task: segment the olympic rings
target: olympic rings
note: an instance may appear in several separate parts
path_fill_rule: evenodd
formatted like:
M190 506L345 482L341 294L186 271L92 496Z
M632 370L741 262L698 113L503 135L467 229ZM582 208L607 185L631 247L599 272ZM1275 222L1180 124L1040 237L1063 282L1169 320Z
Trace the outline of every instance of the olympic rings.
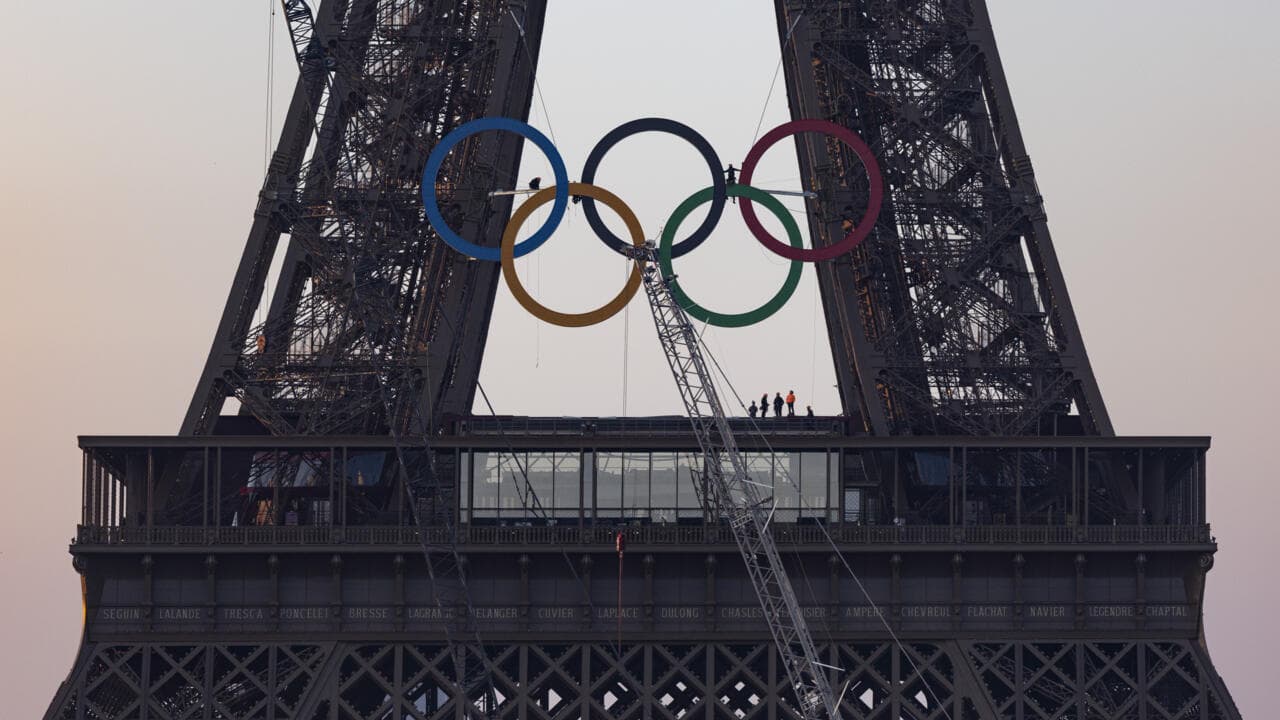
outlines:
M617 127L602 138L590 152L583 168L582 183L593 184L596 172L607 151L624 139L643 132L659 132L671 134L688 141L702 156L708 165L713 183L712 205L706 219L688 237L674 246L673 257L680 257L693 250L706 240L720 220L726 202L726 181L720 160L715 150L705 138L691 127L670 119L653 117L634 120ZM582 204L588 223L596 234L606 245L621 253L625 253L626 243L611 232L602 220L593 200L585 197Z
M424 168L421 192L424 204L426 219L445 242L458 251L478 259L493 261L499 261L499 253L497 248L479 246L464 239L448 226L440 210L435 189L435 182L440 172L444 159L452 148L471 135L488 130L503 130L517 134L531 141L541 149L551 163L557 189L554 203L548 218L532 236L514 248L515 257L521 257L535 250L548 240L562 219L569 201L569 178L563 159L554 145L545 135L526 123L503 117L487 117L465 123L447 134L433 149Z
M768 149L782 138L802 132L817 132L835 137L850 147L862 162L870 183L868 206L865 215L841 241L825 247L809 249L788 247L770 235L760 224L750 200L744 199L740 205L743 218L753 235L767 248L776 254L789 259L811 262L829 260L849 252L868 236L878 217L883 199L883 179L874 155L864 141L854 132L837 124L821 120L797 120L780 125L765 135L753 146L744 160L740 175L740 183L749 186L757 162Z
M803 262L792 260L789 273L782 287L772 298L755 310L734 314L725 314L706 309L690 298L681 287L673 272L673 238L681 222L695 209L713 198L714 188L706 188L689 197L674 212L666 224L659 244L659 264L663 277L674 278L668 282L673 297L690 316L714 326L732 328L743 327L757 323L773 315L787 303L797 288L803 271ZM791 214L781 202L766 192L747 185L736 184L728 187L728 196L758 201L775 214L785 227L792 247L803 249L804 245L800 230Z
M604 156L617 142L640 132L664 132L685 139L701 153L712 173L713 184L686 199L673 211L660 240L658 263L677 303L692 317L720 327L742 327L764 320L778 311L793 295L803 271L800 263L830 260L849 252L868 237L880 215L885 185L877 161L867 144L851 130L824 120L795 120L776 127L758 140L744 159L738 181L734 183L732 165L724 177L716 151L699 133L677 121L661 118L643 118L620 125L600 140L588 156L580 183L570 183L562 156L547 137L522 121L495 117L470 121L449 132L433 149L423 170L422 194L426 220L449 246L476 259L500 262L502 274L517 302L537 318L562 327L580 327L598 324L618 313L638 292L645 272L643 256L638 255L622 291L605 305L584 313L561 313L541 305L528 294L516 274L514 260L542 246L562 221L571 196L582 198L587 221L599 239L619 253L627 253L626 242L611 232L600 217L595 201L603 202L621 217L636 248L646 243L639 221L629 207L613 193L591 184ZM447 153L470 135L489 130L511 131L533 142L547 156L555 177L555 185L537 191L513 213L498 248L478 246L448 227L439 207L435 184ZM803 132L817 132L840 140L859 157L869 181L868 205L862 218L841 241L828 246L805 249L800 229L787 209L769 192L749 185L763 154L783 138ZM741 198L741 216L754 237L770 251L792 261L787 279L772 298L754 310L733 314L719 313L702 307L686 294L674 277L671 262L704 243L720 220L728 197ZM783 244L764 229L755 213L754 202L760 202L782 221L790 244ZM552 209L543 225L525 241L516 243L516 235L534 210L554 200ZM711 202L707 218L682 241L674 240L680 224L694 209Z
M622 291L606 304L594 310L583 313L564 313L552 310L534 300L524 288L517 275L515 265L516 236L520 228L534 210L548 202L554 196L558 199L563 192L573 196L599 200L616 212L624 222L637 249L645 245L644 233L637 218L628 206L614 194L602 188L583 183L572 183L565 187L550 187L540 190L521 205L514 213L503 234L500 250L500 259L503 277L517 302L531 314L551 324L563 327L584 327L600 323L621 311L639 290L643 277L643 261L637 258L633 269Z

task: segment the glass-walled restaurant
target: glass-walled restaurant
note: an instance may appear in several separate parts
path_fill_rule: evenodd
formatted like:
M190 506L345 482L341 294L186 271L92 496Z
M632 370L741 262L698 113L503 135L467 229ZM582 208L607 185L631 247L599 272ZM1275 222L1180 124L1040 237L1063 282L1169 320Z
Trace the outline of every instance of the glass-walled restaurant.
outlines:
M475 524L537 522L575 523L703 523L703 510L699 495L702 458L695 453L634 451L616 452L465 452L460 465L460 500L463 521ZM798 522L804 519L837 519L839 511L839 453L820 451L746 453L750 479L763 496L775 498L775 519L780 522Z
M706 522L700 495L701 454L670 441L588 446L545 440L511 450L463 440L443 440L431 451L388 448L383 440L350 438L333 444L314 438L209 437L205 438L84 438L83 525L93 527L407 526L413 523L404 482L431 467L427 484L469 526L578 525L694 525ZM850 439L824 446L745 452L750 480L763 498L773 498L775 523L835 523L858 526L1198 526L1204 523L1205 438L1018 438Z

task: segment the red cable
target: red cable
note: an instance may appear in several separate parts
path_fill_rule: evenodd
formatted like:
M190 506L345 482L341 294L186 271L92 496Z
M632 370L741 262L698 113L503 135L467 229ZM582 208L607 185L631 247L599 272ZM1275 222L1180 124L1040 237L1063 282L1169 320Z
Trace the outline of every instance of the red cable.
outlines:
M617 630L618 644L617 642L619 661L622 657L622 589L623 567L623 560L625 548L625 539L622 531L617 531L615 539L615 545L618 557L618 579L617 602Z

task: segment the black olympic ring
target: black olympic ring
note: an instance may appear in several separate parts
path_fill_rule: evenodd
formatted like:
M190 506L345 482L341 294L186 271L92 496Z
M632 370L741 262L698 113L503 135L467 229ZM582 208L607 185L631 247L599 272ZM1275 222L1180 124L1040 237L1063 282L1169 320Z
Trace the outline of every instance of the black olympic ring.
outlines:
M725 206L727 195L727 183L718 155L712 145L693 128L671 119L653 117L634 120L619 126L603 137L591 151L583 167L581 183L594 185L596 171L606 152L623 139L644 132L659 132L671 134L686 140L702 155L710 170L713 182L710 209L704 221L685 238L674 245L671 256L676 259L695 249L709 237L718 223ZM625 254L632 245L611 232L602 219L592 198L584 196L581 200L588 224L600 239L617 252Z

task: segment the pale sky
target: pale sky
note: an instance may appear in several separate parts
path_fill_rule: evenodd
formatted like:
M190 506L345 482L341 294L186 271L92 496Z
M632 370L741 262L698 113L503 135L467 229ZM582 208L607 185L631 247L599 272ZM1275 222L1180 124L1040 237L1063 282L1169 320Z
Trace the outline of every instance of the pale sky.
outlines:
M72 2L5 3L6 39L0 46L0 217L4 217L0 318L6 342L0 420L7 481L0 488L0 623L0 694L13 717L38 717L71 667L80 629L79 585L65 550L78 516L79 434L175 433L200 370L248 229L263 170L268 0ZM1274 213L1280 148L1277 138L1280 4L1255 0L1207 3L1188 0L991 0L991 12L1021 124L1046 202L1053 236L1100 385L1120 434L1211 434L1208 513L1222 547L1208 583L1207 636L1212 655L1245 717L1265 717L1270 708L1271 652L1280 639L1273 616L1280 592L1274 565L1280 492L1272 478L1273 414L1280 403L1274 274L1280 262ZM551 0L539 76L546 108L535 102L532 124L554 135L574 177L595 140L620 122L648 115L672 116L702 131L727 162L741 162L763 111L765 131L787 117L783 80L765 104L778 55L771 2ZM674 412L678 404L641 297L623 316L592 330L564 330L540 324L518 308L504 289L499 292L482 379L501 413L622 414L624 356L628 413ZM793 389L819 412L835 411L832 368L808 270L799 293L777 318L753 328L710 332L711 346L745 395ZM672 138L630 139L605 161L597 181L627 200L653 235L678 201L709 183L698 156ZM787 267L744 236L740 219L728 212L709 244L679 264L682 281L703 303L721 310L745 310L773 294ZM561 233L520 265L527 286L558 310L583 311L617 292L625 269L587 233L581 215L570 215ZM769 155L757 183L781 189L795 183L794 154L784 145ZM276 121L281 120L295 74L281 25L277 25ZM549 175L531 150L520 176Z

